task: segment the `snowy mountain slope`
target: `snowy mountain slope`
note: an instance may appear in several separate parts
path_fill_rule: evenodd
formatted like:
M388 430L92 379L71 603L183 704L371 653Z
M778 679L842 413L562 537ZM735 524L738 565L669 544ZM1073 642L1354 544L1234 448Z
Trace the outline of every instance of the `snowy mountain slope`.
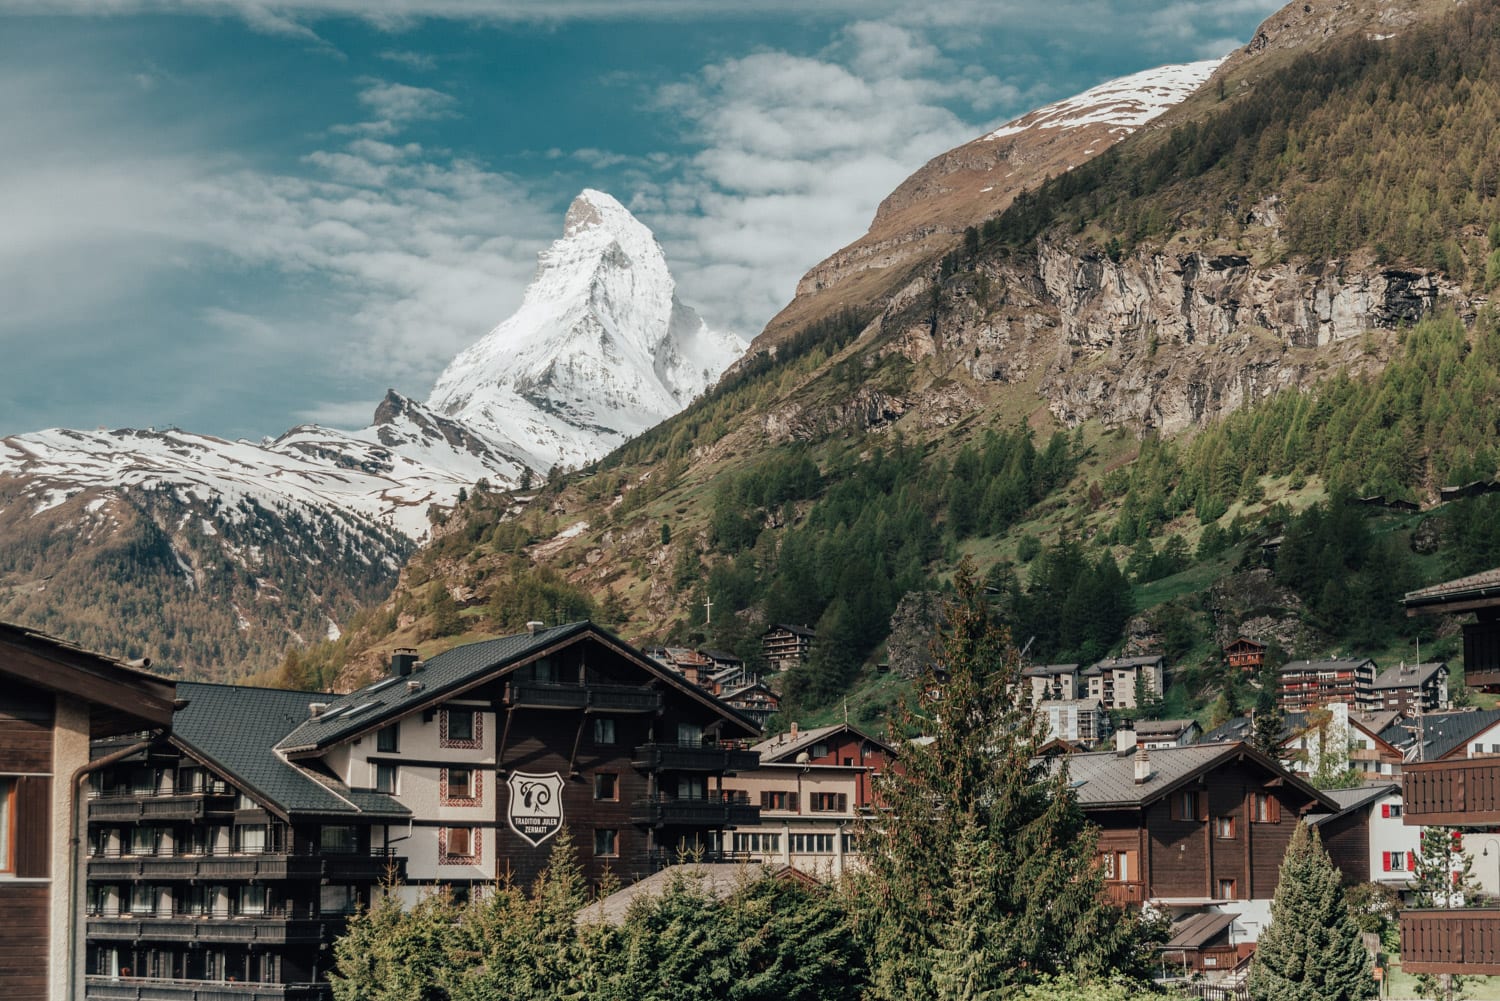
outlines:
M584 190L568 209L563 236L539 256L538 270L517 312L456 358L437 381L427 406L480 430L526 458L534 468L584 464L675 413L715 382L719 374L742 354L746 345L737 336L712 330L692 309L679 302L663 253L651 233L617 201L603 192Z
M1106 82L1072 97L1035 110L1012 121L983 137L980 141L996 141L1032 130L1051 129L1073 129L1098 124L1106 125L1113 134L1122 136L1134 131L1182 101L1205 82L1224 59L1214 59L1185 64L1162 66Z

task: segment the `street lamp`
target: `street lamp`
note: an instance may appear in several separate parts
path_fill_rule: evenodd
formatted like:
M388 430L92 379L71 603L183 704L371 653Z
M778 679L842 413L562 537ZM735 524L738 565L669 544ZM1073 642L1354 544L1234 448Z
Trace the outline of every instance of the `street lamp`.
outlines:
M1482 849L1481 856L1487 858L1489 854L1488 850L1488 846L1492 844L1496 845L1497 849L1497 856L1500 856L1500 841L1495 838L1487 838ZM1500 857L1497 857L1497 875L1496 892L1489 895L1493 899L1500 895Z

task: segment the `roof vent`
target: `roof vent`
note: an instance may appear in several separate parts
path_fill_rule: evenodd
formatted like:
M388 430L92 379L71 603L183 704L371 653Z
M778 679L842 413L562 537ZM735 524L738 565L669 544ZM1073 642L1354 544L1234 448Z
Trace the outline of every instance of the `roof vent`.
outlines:
M417 650L410 648L398 648L391 654L390 667L390 677L404 677L410 674L418 659Z
M309 714L310 718L316 719L322 716L329 704L325 702L310 702L308 705Z
M526 623L527 632L531 635L536 635L538 631L544 627L544 622L536 620L531 620Z
M414 679L409 679L406 684L407 689L409 693L415 693L420 691L424 687L421 681Z

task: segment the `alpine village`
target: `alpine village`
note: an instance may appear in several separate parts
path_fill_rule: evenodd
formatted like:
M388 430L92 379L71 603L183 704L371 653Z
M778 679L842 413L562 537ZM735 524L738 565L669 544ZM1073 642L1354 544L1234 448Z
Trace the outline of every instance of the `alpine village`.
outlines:
M1489 0L1297 0L1221 60L1140 74L1044 108L933 159L884 199L866 235L813 268L753 342L716 334L678 300L654 236L608 193L580 193L516 315L452 363L425 404L391 391L366 433L302 426L252 448L281 473L230 486L203 473L229 443L176 430L23 433L0 441L0 975L8 1001L490 1001L494 999L1323 999L1500 997L1500 789L1500 243L1500 5ZM578 373L629 367L586 354L608 339L647 346L645 375L591 390Z

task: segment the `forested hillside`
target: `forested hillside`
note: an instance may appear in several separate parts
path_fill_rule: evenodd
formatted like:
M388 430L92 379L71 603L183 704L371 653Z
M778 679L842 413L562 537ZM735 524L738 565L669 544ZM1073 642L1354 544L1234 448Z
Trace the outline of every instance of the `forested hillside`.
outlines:
M912 276L903 293L820 320L745 363L706 397L590 468L514 498L477 490L451 513L438 538L411 562L396 593L351 636L297 657L300 678L347 685L395 642L433 648L522 625L590 614L635 640L700 643L759 658L758 635L769 622L808 623L820 636L810 662L777 680L805 720L852 697L862 719L880 715L895 682L872 666L889 658L899 675L932 626L933 601L962 554L975 556L989 593L1032 660L1096 658L1112 651L1164 651L1181 669L1161 711L1181 712L1244 697L1219 671L1218 646L1241 628L1264 629L1278 658L1355 650L1399 657L1414 635L1394 602L1401 591L1499 559L1488 496L1435 508L1441 486L1494 478L1500 411L1500 327L1484 296L1500 269L1495 64L1500 58L1500 11L1466 6L1390 38L1341 37L1263 74L1220 77L1171 128L1145 132L1027 194ZM1084 276L1111 265L1125 285L1150 269L1215 267L1239 273L1235 302L1212 302L1219 329L1161 333L1141 296L1120 305L1104 342L1093 340L1054 289L1059 259ZM1062 423L1048 387L1070 379L1127 402L1175 379L1179 392L1220 399L1185 435L1166 435L1117 404L1114 418ZM1315 332L1325 298L1365 307L1333 335ZM1262 567L1261 542L1284 534L1283 562L1274 574ZM1283 286L1311 274L1294 311ZM1348 291L1377 276L1383 296Z

